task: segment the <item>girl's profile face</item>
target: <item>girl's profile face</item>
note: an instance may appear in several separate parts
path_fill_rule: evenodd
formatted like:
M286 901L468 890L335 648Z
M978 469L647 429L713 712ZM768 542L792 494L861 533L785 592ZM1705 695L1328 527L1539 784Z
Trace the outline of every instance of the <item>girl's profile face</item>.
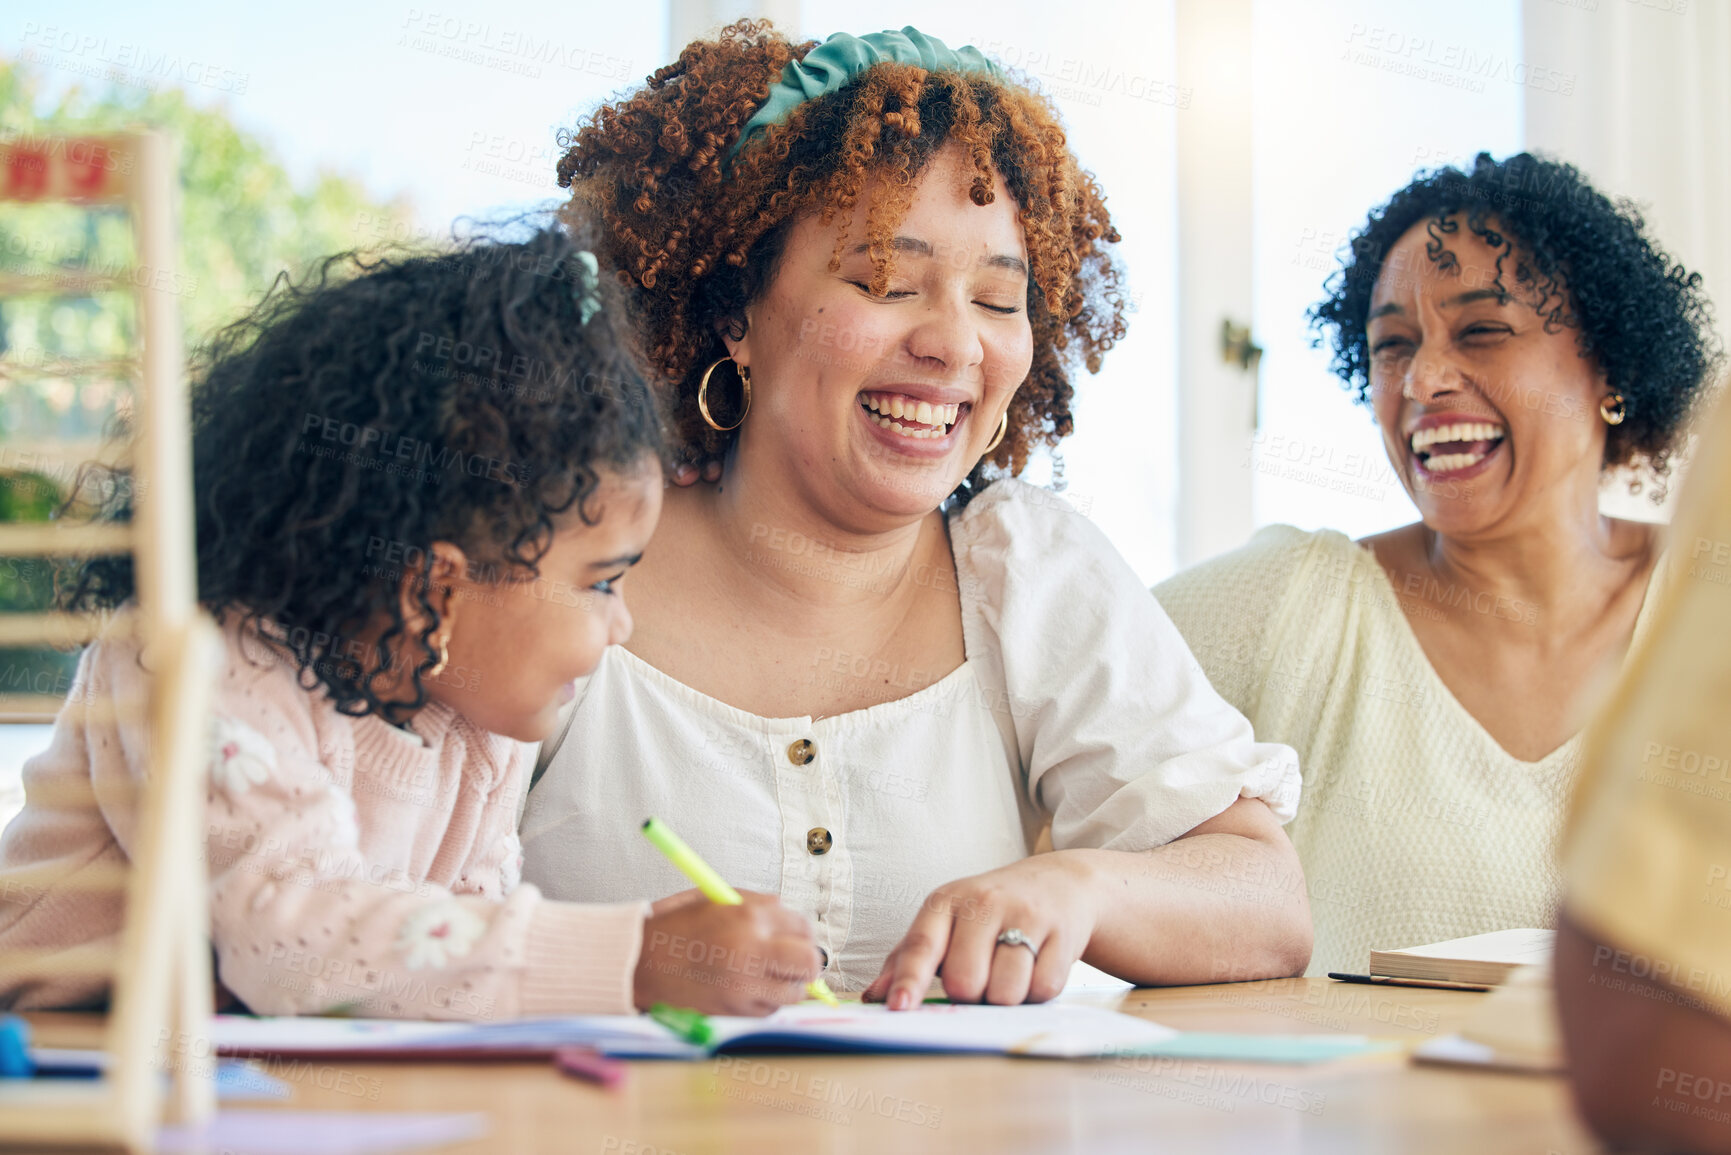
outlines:
M973 205L966 188L973 172L959 146L950 146L932 158L895 233L887 294L875 297L867 290L876 272L865 242L872 183L859 195L847 226L838 269L829 268L843 222L809 216L792 225L771 285L747 310L747 332L729 348L752 375L752 406L739 432L738 458L783 477L838 525L925 514L935 509L978 462L1032 361L1033 339L1028 313L1029 257L1016 201L998 177L992 204Z
M606 474L586 507L598 521L591 527L571 513L539 563L539 576L521 581L485 580L493 575L465 575L460 564L436 583L452 590L444 612L449 658L439 677L423 679L429 697L453 708L484 729L530 743L550 735L561 708L575 696L574 680L593 672L607 646L625 642L633 629L622 586L626 572L641 556L659 518L663 481L658 465L647 461L640 470ZM440 543L435 552L445 557L448 543Z

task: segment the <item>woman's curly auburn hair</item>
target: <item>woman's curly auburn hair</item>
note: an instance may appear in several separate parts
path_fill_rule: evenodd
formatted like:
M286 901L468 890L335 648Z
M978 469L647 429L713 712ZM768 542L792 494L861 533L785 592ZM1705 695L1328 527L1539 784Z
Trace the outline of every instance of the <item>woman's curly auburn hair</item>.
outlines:
M764 21L740 20L713 41L694 41L626 100L603 106L571 135L557 170L560 185L573 190L568 210L598 219L605 232L603 257L630 286L651 364L670 384L676 454L691 461L723 453L733 435L712 431L700 418L695 399L702 370L728 354L721 335L743 336L746 306L768 289L790 226L804 214L819 213L825 222L852 210L870 178L882 183L868 210L866 237L876 272L870 291L886 293L894 254L891 239L933 154L952 142L965 149L974 167L969 196L975 205L990 204L995 173L1017 201L1030 258L1029 316L1034 347L1030 372L1010 403L1006 436L987 460L1018 474L1036 445L1054 445L1073 430L1071 374L1079 364L1096 373L1103 355L1126 332L1120 274L1105 245L1119 240L1093 176L1079 167L1051 104L1029 89L978 72L929 72L911 65L879 63L836 92L798 104L784 123L756 134L730 159L730 150L789 62L802 59L818 42L791 44ZM957 492L962 501L986 482L983 460Z
M1662 502L1671 459L1684 425L1720 356L1711 333L1711 308L1699 275L1674 262L1647 234L1643 219L1632 202L1612 202L1570 165L1521 153L1498 161L1481 151L1469 172L1446 166L1420 175L1370 214L1364 226L1352 234L1342 268L1329 279L1329 296L1308 312L1317 341L1332 345L1332 370L1368 405L1371 363L1366 326L1372 294L1388 254L1412 227L1427 224L1427 258L1445 268L1457 260L1446 241L1459 233L1460 223L1498 252L1495 287L1507 293L1516 288L1534 303L1548 330L1576 329L1579 352L1603 368L1610 389L1625 398L1626 420L1607 429L1604 468L1643 463L1655 484L1651 496Z
M531 580L558 529L599 519L593 500L606 473L625 472L659 459L663 426L615 286L584 269L579 240L564 228L551 228L516 242L478 240L439 255L327 258L299 285L283 275L251 312L222 331L202 350L190 402L198 596L213 614L256 626L294 661L306 689L322 686L340 712L379 715L394 724L424 705L441 617L431 600L427 560L436 541L457 543L469 560L469 579L500 584ZM58 598L70 610L117 609L136 592L131 557L88 559L66 574ZM130 521L134 496L128 471L95 469L86 474L101 496L95 516L102 521ZM413 701L383 700L380 692L406 667ZM421 625L412 628L402 607L407 599ZM369 644L358 639L380 625L384 632ZM602 306L588 320L587 298Z

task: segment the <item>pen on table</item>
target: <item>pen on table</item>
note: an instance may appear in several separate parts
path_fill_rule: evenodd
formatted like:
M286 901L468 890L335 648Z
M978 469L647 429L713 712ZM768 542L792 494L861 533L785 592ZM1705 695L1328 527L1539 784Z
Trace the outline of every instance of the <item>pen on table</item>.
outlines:
M712 902L723 905L741 905L741 896L706 863L681 839L657 818L644 820L642 828L644 836ZM807 985L807 994L832 1007L841 1005L820 976Z
M555 1067L565 1074L596 1083L610 1090L620 1084L626 1077L627 1069L623 1063L606 1057L591 1047L569 1046L557 1049L553 1056Z
M1487 985L1479 983L1455 982L1442 980L1417 979L1379 975L1368 975L1328 972L1327 977L1333 980L1350 983L1382 985L1392 985L1482 992L1490 989Z

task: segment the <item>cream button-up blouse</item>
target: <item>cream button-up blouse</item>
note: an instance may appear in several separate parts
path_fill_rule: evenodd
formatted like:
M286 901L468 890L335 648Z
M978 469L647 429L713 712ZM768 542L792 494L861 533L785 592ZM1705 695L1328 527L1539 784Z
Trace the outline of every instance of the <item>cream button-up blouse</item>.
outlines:
M1161 846L1221 812L1241 796L1263 798L1284 823L1297 809L1300 771L1290 748L1255 741L1248 722L1212 689L1169 619L1099 529L1051 491L1000 480L951 517L950 529L963 617L965 661L948 675L895 701L823 719L757 717L696 691L615 646L581 687L570 725L529 795L522 822L526 877L551 898L595 902L665 896L689 885L638 832L645 817L661 817L737 888L773 893L810 918L829 960L824 978L838 990L867 986L932 889L1027 857L1048 818L1055 847L1141 851ZM862 659L839 655L815 676L847 677Z

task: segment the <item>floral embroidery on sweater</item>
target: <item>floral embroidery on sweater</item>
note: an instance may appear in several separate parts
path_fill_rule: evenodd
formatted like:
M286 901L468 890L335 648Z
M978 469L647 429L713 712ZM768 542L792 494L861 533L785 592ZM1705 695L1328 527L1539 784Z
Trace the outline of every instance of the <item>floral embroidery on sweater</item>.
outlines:
M486 927L486 922L455 899L444 903L434 903L414 911L405 919L398 936L397 948L405 957L405 964L409 969L444 968L451 959L465 957Z
M234 794L244 794L252 785L263 783L274 774L277 768L277 752L272 743L254 729L232 718L217 714L213 723L211 774L215 785Z

